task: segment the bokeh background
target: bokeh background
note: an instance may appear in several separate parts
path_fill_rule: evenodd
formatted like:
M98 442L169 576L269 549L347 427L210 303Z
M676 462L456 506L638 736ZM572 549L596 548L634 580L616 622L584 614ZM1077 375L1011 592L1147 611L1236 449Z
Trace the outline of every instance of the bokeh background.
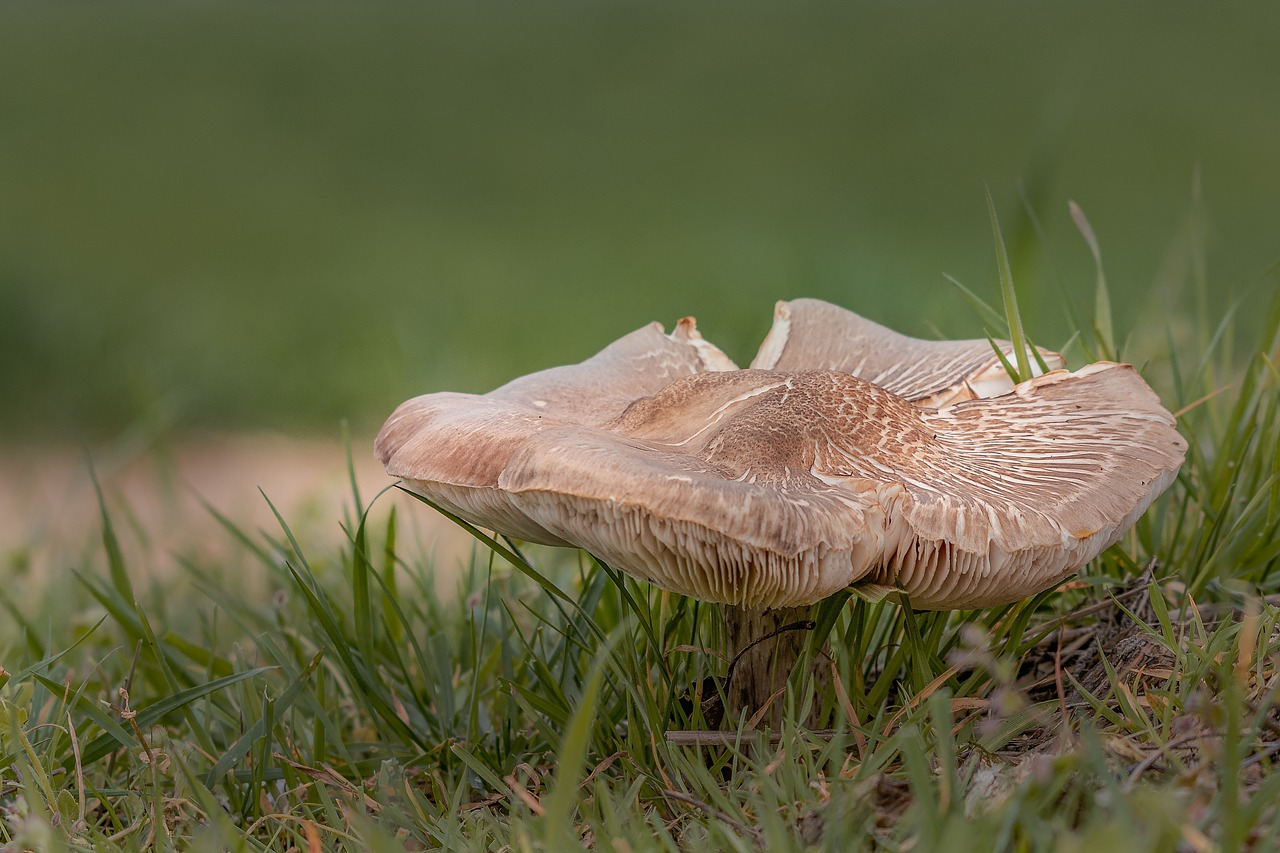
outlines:
M531 3L5 4L0 21L0 435L16 440L102 441L129 429L176 431L264 429L335 436L340 418L367 436L401 398L435 389L484 390L526 371L583 358L633 327L694 313L708 336L745 361L768 326L776 298L826 297L914 335L980 336L984 326L943 273L994 299L996 271L982 181L995 196L1032 333L1051 346L1066 338L1068 301L1091 305L1094 265L1066 210L1068 198L1080 202L1098 234L1122 332L1152 311L1153 284L1206 271L1224 303L1258 284L1280 253L1280 8L1277 4L924 2L762 4L552 1ZM1202 217L1203 246L1184 235Z

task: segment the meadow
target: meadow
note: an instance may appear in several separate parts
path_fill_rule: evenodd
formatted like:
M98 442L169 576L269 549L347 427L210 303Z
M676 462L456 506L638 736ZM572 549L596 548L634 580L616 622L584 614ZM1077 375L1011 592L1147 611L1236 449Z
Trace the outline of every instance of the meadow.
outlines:
M299 513L247 475L241 502L265 508L269 523L244 523L241 506L207 506L147 523L104 478L91 536L31 532L0 543L0 849L45 851L762 850L1238 851L1280 847L1280 252L1275 239L1277 110L1266 42L1276 12L1129 7L1022 8L811 4L800 18L760 4L732 21L716 7L612 4L295 6L131 3L106 8L11 4L0 11L0 116L0 273L0 453L74 452L86 472L120 452L164 457L196 435L266 429L294 437L350 435L328 452L351 473L337 513ZM1177 481L1123 540L1058 588L1002 609L938 613L841 594L816 607L813 652L830 640L829 685L791 683L777 733L728 726L710 738L704 705L726 670L716 610L636 581L582 552L534 547L464 528L461 550L439 552L450 520L386 482L364 480L371 433L401 398L444 388L477 392L539 367L576 361L642 323L696 314L706 335L742 361L765 331L774 299L820 296L919 337L1008 335L996 255L1007 254L1027 333L1077 366L1106 357L1135 363L1177 418L1191 449ZM987 181L1004 235L995 238L982 195ZM37 484L5 483L20 498Z
M1264 316L1262 340L1234 340L1234 317L1193 325L1198 358L1163 347L1118 353L1100 269L1095 308L1070 342L1076 360L1127 356L1147 365L1192 447L1178 481L1123 541L1063 586L1017 604L976 612L919 612L899 603L838 595L815 607L815 651L829 635L831 684L823 691L793 678L780 730L761 734L743 720L716 739L678 734L709 730L704 710L725 667L715 609L641 584L582 553L530 547L465 526L478 543L453 594L439 595L432 562L397 534L405 514L435 511L405 498L380 518L369 511L390 494L361 495L353 473L343 548L315 550L280 515L275 533L245 530L216 514L244 559L214 562L181 555L179 575L143 577L131 567L104 499L100 545L71 573L50 578L11 571L0 600L11 618L0 630L0 785L5 811L0 836L14 850L444 850L921 849L1082 850L1101 843L1136 850L1266 850L1280 840L1280 777L1271 772L1280 748L1280 607L1275 570L1280 559L1280 297L1244 301ZM1175 311L1163 323L1166 343L1178 339L1177 321L1195 314ZM814 701L832 728L807 730ZM996 324L1000 314L978 298L974 307Z

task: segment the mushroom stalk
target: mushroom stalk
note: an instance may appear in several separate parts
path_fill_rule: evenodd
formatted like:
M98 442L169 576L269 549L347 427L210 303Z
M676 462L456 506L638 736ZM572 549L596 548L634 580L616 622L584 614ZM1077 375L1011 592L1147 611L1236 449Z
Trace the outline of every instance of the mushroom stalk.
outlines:
M724 638L730 666L725 687L727 706L724 721L728 727L736 727L745 713L748 722L765 709L757 724L769 729L779 729L784 716L784 706L780 695L799 662L814 626L811 606L763 609L721 604L720 610L724 623ZM817 655L810 662L812 682L817 689L825 682L822 656ZM815 725L821 710L815 703L807 721L810 726Z

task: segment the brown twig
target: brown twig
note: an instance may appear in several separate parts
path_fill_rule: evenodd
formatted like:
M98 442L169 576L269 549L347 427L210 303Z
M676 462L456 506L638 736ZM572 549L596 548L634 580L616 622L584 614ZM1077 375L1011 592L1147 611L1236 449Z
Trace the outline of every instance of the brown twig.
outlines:
M666 789L661 792L664 797L678 801L694 807L732 827L741 833L750 837L758 844L763 844L763 834L760 830L753 828L706 803L690 795L670 789Z
M1197 732L1177 738L1155 749L1134 768L1129 777L1128 784L1130 788L1135 785L1142 775L1148 770L1165 754L1165 750L1174 749L1196 740L1206 737L1206 733Z
M664 738L671 746L714 746L731 747L748 742L767 742L772 745L779 743L787 737L784 733L777 731L765 731L759 730L738 732L728 731L673 730L665 732ZM835 729L809 730L807 734L819 740L832 740L840 731Z

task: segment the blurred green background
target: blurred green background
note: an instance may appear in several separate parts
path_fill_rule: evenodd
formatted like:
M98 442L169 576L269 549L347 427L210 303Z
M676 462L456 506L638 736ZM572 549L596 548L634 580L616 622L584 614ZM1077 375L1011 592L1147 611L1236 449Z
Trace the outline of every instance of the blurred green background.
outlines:
M1044 343L1060 345L1069 325L1064 303L1091 304L1094 264L1065 210L1068 198L1082 204L1099 236L1122 331L1161 306L1151 298L1208 269L1216 302L1259 287L1263 273L1280 255L1280 4L939 2L763 4L545 1L530 3L4 4L0 24L0 436L98 438L144 421L181 429L268 428L331 433L340 417L371 431L401 398L436 389L484 390L522 372L583 358L633 327L695 313L706 335L745 362L768 326L776 298L826 297L912 334L980 336L983 324L943 277L944 271L995 298L995 263L981 182L991 183L1032 331ZM1203 245L1186 234L1207 221Z

